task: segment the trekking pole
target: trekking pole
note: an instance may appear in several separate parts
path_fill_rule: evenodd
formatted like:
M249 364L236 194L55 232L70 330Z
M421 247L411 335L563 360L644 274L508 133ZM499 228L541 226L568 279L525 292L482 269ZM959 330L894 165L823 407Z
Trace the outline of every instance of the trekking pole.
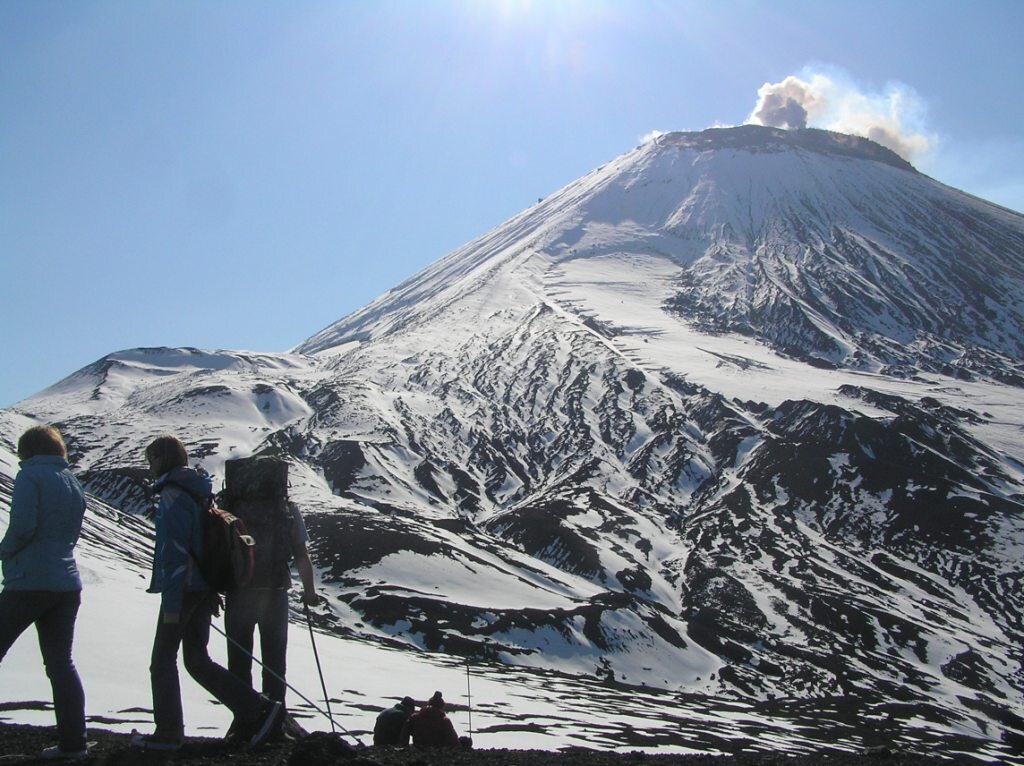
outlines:
M466 665L467 689L467 701L469 721L469 736L471 740L473 733L472 714L472 701L470 683L470 664L469 659L467 656Z
M325 711L274 671L267 667L261 660L257 658L248 650L228 635L219 627L211 621L211 627L233 645L244 653L272 677L281 682L290 690L308 704L315 710L330 721L334 730L335 722L330 712ZM354 734L350 732L338 722L337 726L347 735L353 738L359 746L364 746L361 740Z
M316 645L310 612L308 604L303 603L303 607L309 631L313 652L321 682L324 698L332 728L332 734L334 730L335 723L333 718L330 714L330 704L323 673Z

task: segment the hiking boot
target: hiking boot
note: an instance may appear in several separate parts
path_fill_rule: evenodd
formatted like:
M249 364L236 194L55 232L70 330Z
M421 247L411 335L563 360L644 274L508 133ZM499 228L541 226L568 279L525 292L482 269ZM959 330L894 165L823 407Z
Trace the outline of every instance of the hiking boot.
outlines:
M234 746L248 744L251 737L251 732L247 732L243 724L237 719L233 719L232 722L224 736L224 742L229 745Z
M90 755L88 748L78 751L64 751L58 746L52 746L44 749L40 756L41 760L54 760L75 761L88 759Z
M295 719L286 709L282 721L280 729L280 741L296 741L301 739L309 734Z
M250 740L250 746L256 746L266 741L276 730L281 721L284 711L284 707L281 702L263 698L259 712L255 720L255 731Z
M134 731L130 738L130 745L136 748L153 751L179 751L183 746L183 739L179 738L171 738L161 737L154 734L146 735Z

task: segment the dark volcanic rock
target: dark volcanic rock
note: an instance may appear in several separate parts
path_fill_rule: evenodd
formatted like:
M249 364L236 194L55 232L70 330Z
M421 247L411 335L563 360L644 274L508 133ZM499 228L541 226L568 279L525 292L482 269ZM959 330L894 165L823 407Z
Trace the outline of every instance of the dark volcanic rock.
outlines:
M228 748L220 739L190 738L183 749L176 753L146 753L130 747L127 735L91 729L92 757L88 762L102 766L126 766L140 764L188 764L196 766L327 766L332 763L347 766L570 766L820 766L931 766L982 763L972 758L956 759L918 756L889 751L882 747L856 754L820 756L747 755L725 756L658 754L639 751L616 753L579 748L568 748L557 751L492 749L463 749L424 751L407 748L358 747L345 743L340 735L313 733L300 740L267 744L255 749ZM54 728L0 723L0 761L5 765L43 763L38 757L43 749L55 743L56 735Z

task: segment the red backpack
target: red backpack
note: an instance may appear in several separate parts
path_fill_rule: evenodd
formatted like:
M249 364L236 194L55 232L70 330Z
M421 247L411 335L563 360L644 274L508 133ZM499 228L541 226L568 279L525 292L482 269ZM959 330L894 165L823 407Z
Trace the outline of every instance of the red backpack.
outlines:
M204 579L212 591L225 593L249 585L255 570L255 540L248 533L242 520L216 505L213 496L198 496L179 484L167 482L187 493L198 505L202 513L202 553L197 557L194 551L190 553Z
M202 555L197 560L200 571L212 591L224 593L249 585L255 570L255 540L247 532L244 522L229 512L220 508L210 498L205 507L201 504L203 511L203 544Z

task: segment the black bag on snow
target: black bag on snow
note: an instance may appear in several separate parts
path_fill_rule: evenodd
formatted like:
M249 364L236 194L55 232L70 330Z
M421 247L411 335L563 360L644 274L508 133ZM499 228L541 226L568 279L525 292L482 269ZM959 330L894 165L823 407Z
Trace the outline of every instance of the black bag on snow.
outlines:
M290 565L292 557L292 514L288 499L288 462L268 455L225 461L225 485L219 499L222 506L244 522L247 532L255 541L255 558L253 575L248 584L251 588L288 588L291 582Z

